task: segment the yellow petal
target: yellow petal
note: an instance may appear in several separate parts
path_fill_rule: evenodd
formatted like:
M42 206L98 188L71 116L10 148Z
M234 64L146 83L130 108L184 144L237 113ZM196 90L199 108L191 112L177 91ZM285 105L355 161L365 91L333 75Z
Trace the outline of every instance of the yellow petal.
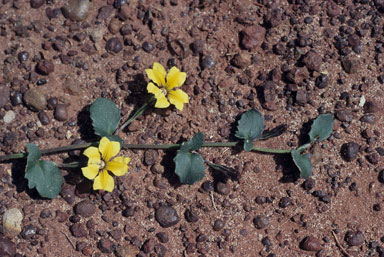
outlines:
M116 157L111 161L106 163L106 169L110 171L116 176L121 176L128 172L128 164L130 160L130 158L128 157Z
M102 155L102 159L105 161L109 161L110 159L118 154L120 150L120 143L115 141L110 141L107 137L103 137L100 141L99 146L99 150Z
M96 159L100 160L100 154L98 148L92 146L90 147L89 147L82 153L90 159Z
M153 66L153 70L158 71L156 72L160 73L160 74L164 79L166 76L166 71L164 67L159 63L158 62L154 62Z
M168 100L167 99L164 94L161 97L157 98L157 100L155 104L155 108L166 108L170 106L170 104Z
M176 108L181 111L183 110L183 107L184 103L188 103L189 102L189 98L187 94L180 89L176 90L172 90L168 92L168 97L171 104L175 105Z
M170 90L176 87L180 87L185 82L186 78L186 73L184 72L180 72L180 70L178 68L174 67L172 67L168 74L166 78L166 89L169 90Z
M95 190L104 190L110 192L112 192L114 188L114 180L112 176L108 174L108 172L107 170L103 170L103 171L99 173L99 175L95 178L93 186L94 191Z
M165 85L166 70L164 68L160 63L155 62L153 65L153 69L147 69L145 70L149 79L159 86Z
M152 83L150 83L152 82L148 83L147 87L147 91L150 93L154 94L155 98L160 98L158 97L164 96L164 94L162 90Z
M99 165L89 165L86 167L84 167L81 169L84 176L89 179L92 180L98 175L99 171Z

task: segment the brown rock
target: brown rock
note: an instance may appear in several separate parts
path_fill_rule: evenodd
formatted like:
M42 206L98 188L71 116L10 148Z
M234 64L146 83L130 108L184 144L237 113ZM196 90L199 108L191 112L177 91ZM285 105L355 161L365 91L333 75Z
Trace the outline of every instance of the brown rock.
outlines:
M232 60L232 64L237 67L243 69L251 65L251 55L247 52L242 52L240 53L235 55L233 59Z
M322 59L320 55L315 52L311 50L312 51L306 52L308 53L304 56L303 61L307 68L310 70L319 72L321 67L322 61Z
M242 38L241 43L244 48L248 50L250 50L260 46L264 40L266 31L265 28L262 27L258 25L253 25L255 26L248 27L243 31L242 32Z
M316 238L312 236L307 236L309 237L304 238L302 242L301 243L301 247L303 250L310 251L314 251L316 252L321 250L321 246L320 241Z

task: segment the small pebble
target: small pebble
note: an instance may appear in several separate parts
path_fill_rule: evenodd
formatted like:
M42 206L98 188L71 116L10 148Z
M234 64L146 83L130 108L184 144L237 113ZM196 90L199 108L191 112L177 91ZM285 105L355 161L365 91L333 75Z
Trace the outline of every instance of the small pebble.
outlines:
M301 243L301 247L303 250L310 251L314 251L316 252L321 250L321 246L320 241L316 238L312 236L307 236L309 237L304 238L302 242Z
M81 216L84 217L90 217L95 213L96 209L95 205L90 201L88 200L83 200L75 205L74 210L76 214Z
M170 227L176 225L179 221L180 219L176 211L173 207L167 206L161 206L156 210L155 215L155 217L158 222L161 226L165 228Z
M20 233L22 229L21 226L23 218L23 214L20 210L16 208L11 208L13 209L6 210L3 215L2 221L3 225L3 233L9 237L15 237Z
M9 239L5 237L0 237L0 256L5 256L3 257L12 256L16 256L16 244L14 243Z
M348 244L350 246L358 246L363 244L364 242L364 236L362 232L360 231L348 231L345 236L345 240Z
M202 58L200 64L202 70L207 69L209 69L215 66L216 62L214 60L211 56L206 56Z
M11 110L9 111L7 111L4 116L3 118L4 122L4 123L8 124L12 122L15 118L15 113Z
M230 193L230 189L228 185L224 183L220 182L219 181L216 185L216 191L220 194L224 195L228 195Z
M224 222L220 219L219 219L215 221L213 226L213 230L216 231L220 231L224 226Z
M11 104L14 106L16 106L23 103L23 94L21 92L17 91L11 96Z
M357 143L353 142L349 142L344 144L343 144L341 148L341 155L344 160L348 162L354 161L353 160L357 157L359 150L360 146Z
M47 103L46 99L43 93L37 88L32 88L25 92L23 99L24 99L25 104L33 110L38 111L44 110L43 109L46 107Z
M67 4L63 7L63 14L65 17L70 19L74 21L82 21L86 19L88 15L89 7L89 0L69 0Z
M48 75L53 72L54 72L54 65L51 61L47 60L42 60L41 62L40 60L36 67L36 71L41 74L44 75Z
M253 220L253 222L256 228L258 229L262 229L266 228L269 224L270 223L269 218L266 217L261 215L257 215Z
M65 104L57 104L55 108L54 115L55 119L59 121L64 121L68 120L68 116L67 107Z
M119 53L122 49L122 45L121 41L117 38L114 37L114 38L109 39L106 43L106 48L107 52Z

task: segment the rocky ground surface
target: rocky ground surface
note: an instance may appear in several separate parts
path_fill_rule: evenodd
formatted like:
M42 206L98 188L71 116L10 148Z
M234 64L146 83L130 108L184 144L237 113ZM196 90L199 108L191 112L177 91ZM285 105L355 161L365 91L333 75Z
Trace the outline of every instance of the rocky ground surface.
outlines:
M0 155L24 151L27 141L36 144L42 149L92 140L87 108L98 96L114 100L125 118L148 99L146 70L156 61L168 68L175 66L187 73L187 80L182 88L191 98L182 112L174 108L150 110L119 135L128 143L177 143L190 139L196 132L203 132L207 141L232 141L239 114L254 107L265 115L267 129L286 124L288 129L282 136L259 142L259 146L283 149L293 148L304 142L308 126L318 114L331 113L335 119L334 130L330 138L311 149L313 169L310 179L301 179L289 156L270 155L226 149L205 148L199 151L204 158L236 169L240 175L238 180L228 179L208 168L204 180L191 186L180 184L174 174L173 151L122 151L132 158L128 175L116 179L117 186L112 193L92 192L90 182L83 177L80 170L62 170L65 181L60 196L54 200L40 199L35 191L28 189L24 176L25 161L0 163L0 213L2 220L0 231L0 256L269 256L384 256L384 214L383 119L384 0L282 0L278 1L258 0L109 0L105 1L71 0L1 0L0 8ZM81 155L79 151L43 157L59 163Z

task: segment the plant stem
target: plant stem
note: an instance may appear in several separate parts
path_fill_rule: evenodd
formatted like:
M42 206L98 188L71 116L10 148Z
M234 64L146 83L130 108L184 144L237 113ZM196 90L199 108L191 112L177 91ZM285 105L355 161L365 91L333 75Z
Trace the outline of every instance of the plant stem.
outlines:
M82 162L73 162L69 163L63 163L55 164L60 168L76 168L84 165L84 163Z
M171 150L175 150L180 148L181 144L127 144L123 143L121 148L130 149L156 149ZM49 154L69 151L74 150L79 150L84 149L90 146L97 146L99 142L94 142L90 143L86 143L82 144L71 145L60 147L45 149L41 150L41 154ZM275 154L287 154L291 152L291 149L273 149L267 148L253 147L252 150L254 151ZM237 146L240 142L209 142L203 144L202 147L232 147ZM0 156L0 162L2 161L15 159L26 158L28 153L24 152L25 153L20 153L2 156ZM309 146L305 145L301 147L299 147L303 150Z
M139 108L128 120L124 122L122 126L114 132L114 135L116 135L125 128L133 121L139 116L143 114L153 103L155 99L153 96L151 99L150 99Z

